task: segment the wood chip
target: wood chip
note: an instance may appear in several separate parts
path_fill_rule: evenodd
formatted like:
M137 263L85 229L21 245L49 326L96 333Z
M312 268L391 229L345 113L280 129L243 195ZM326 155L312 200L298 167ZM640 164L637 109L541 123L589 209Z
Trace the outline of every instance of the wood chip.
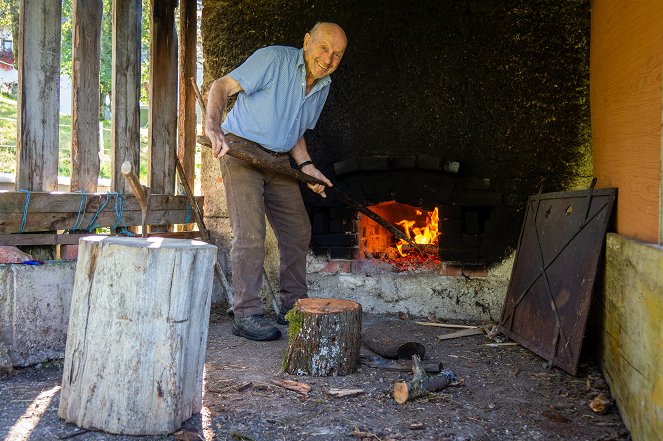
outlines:
M415 324L425 326L441 327L448 328L471 329L475 329L480 328L479 326L467 325L451 324L447 323L429 322L415 322Z
M485 344L482 346L492 347L511 346L516 346L520 344L516 342L505 342L503 343L491 343Z
M349 389L333 388L329 388L326 393L335 397L340 398L348 396L354 396L365 393L365 390L361 389Z
M464 329L459 331L438 335L436 339L443 340L451 339L475 335L484 334L484 329L475 327L473 328Z
M304 396L307 396L311 389L311 384L303 383L291 380L280 380L272 379L271 381L273 384L286 389L294 391Z
M416 423L411 423L409 427L412 430L422 430L425 428L425 424L420 422L414 422Z

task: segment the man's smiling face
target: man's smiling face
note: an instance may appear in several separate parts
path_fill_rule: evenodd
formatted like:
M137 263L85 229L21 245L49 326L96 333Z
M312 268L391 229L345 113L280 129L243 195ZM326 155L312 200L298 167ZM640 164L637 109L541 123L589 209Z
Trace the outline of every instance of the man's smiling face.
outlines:
M308 80L316 80L332 73L339 65L347 44L347 40L344 32L338 25L322 23L315 27L311 34L307 33L304 40L304 58L306 69L306 75Z

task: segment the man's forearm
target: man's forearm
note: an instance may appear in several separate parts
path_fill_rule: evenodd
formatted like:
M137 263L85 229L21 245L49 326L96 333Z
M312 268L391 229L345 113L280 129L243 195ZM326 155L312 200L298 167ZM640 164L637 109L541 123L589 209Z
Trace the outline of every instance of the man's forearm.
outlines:
M302 136L297 142L290 152L291 155L296 164L298 165L311 160L310 154L309 154L306 143Z
M206 109L207 110L206 117L206 131L210 131L219 130L223 119L223 113L227 105L228 99L230 95L227 87L224 87L223 79L216 79L212 85L208 94L208 99Z

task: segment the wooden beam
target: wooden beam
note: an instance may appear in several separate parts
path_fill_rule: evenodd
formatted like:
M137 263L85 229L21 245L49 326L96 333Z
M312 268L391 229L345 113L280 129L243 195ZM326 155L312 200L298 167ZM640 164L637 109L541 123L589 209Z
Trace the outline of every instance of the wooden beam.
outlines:
M90 236L88 233L82 234L75 234L33 233L25 234L0 234L0 245L13 246L43 246L66 245L77 245L80 238ZM187 231L185 232L167 232L155 234L148 234L148 237L160 237L182 239L200 239L200 231Z
M136 170L140 170L140 63L141 41L141 17L142 5L141 0L114 0L112 4L113 8L112 53L112 91L111 152L112 167L111 186L112 191L129 192L128 187L121 173L121 166L123 162L130 161Z
M195 169L196 127L197 123L195 91L191 80L196 81L197 67L197 0L181 0L179 7L179 35L180 39L179 54L179 60L178 143L178 157L183 167L184 171L192 186L194 185Z
M141 208L137 199L130 195L124 195L120 198L112 194L95 194L83 195L79 193L67 193L57 194L41 192L32 192L26 204L26 192L0 192L0 233L18 233L23 222L24 211L27 206L23 231L28 232L76 229L87 229L92 225L99 227L114 227L120 218L120 226L142 225ZM168 225L194 222L193 212L185 196L161 195L151 195L147 223L151 225ZM197 198L199 204L203 204L203 197Z
M50 191L57 190L58 159L59 147L59 108L61 17L61 1L43 1L21 0L19 16L18 87L18 122L16 189Z
M101 43L100 39L103 4L103 0L73 0L72 71L72 127L71 144L72 154L71 191L83 190L87 192L96 192L100 165L99 147L100 81L99 83Z
M150 22L151 37L150 42L150 68L149 97L150 101L148 122L149 142L149 162L148 185L154 193L165 194L174 194L175 190L177 143L177 99L178 51L177 35L175 27L175 9L177 5L177 0L150 0L151 9Z

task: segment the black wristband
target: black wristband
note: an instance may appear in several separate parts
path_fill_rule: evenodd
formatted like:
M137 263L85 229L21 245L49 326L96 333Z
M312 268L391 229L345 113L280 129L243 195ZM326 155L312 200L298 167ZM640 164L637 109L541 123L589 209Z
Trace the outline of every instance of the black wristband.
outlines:
M308 165L313 165L313 161L309 160L307 160L298 165L298 167L300 170L304 167Z

